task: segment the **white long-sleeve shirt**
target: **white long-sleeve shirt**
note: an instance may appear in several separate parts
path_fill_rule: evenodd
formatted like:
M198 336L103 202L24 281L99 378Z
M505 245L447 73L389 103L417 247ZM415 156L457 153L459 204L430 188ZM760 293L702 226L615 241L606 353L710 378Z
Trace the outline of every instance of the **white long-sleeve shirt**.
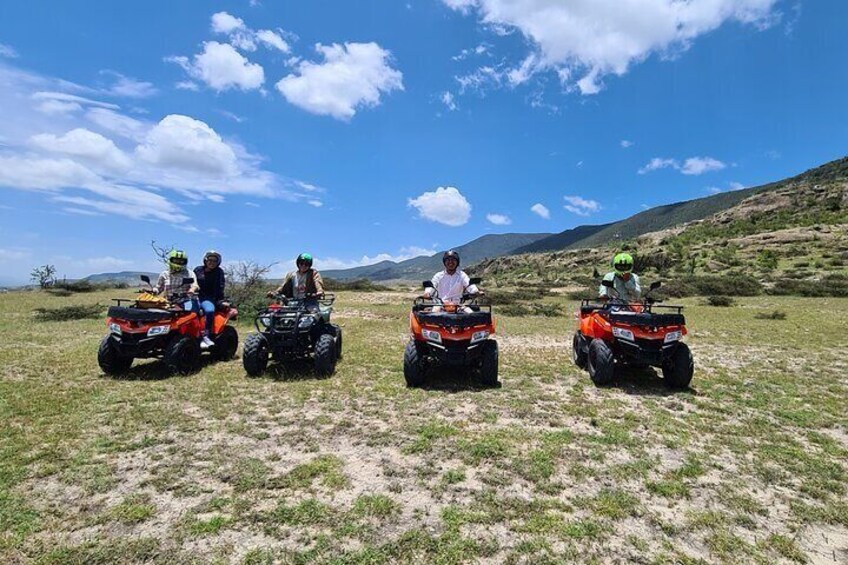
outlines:
M628 302L635 302L639 300L641 296L641 290L639 278L635 273L632 273L627 281L616 275L615 271L604 275L604 280L613 280L614 288L617 292L613 292L602 284L599 289L599 296L616 297Z
M472 293L476 288L470 284L470 279L464 271L457 270L451 275L444 270L435 274L431 281L438 296L443 302L450 304L460 304L463 293L471 286ZM425 290L425 296L432 297L433 293L433 289L429 288Z

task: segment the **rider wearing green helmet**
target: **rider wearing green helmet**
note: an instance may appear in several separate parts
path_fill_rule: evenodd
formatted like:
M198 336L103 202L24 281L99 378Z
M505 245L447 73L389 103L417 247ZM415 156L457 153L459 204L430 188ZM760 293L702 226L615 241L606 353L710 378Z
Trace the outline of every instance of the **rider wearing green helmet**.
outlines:
M158 277L155 292L157 294L163 293L167 295L172 293L179 292L195 293L199 290L195 274L187 268L188 258L185 252L181 250L174 249L169 252L166 258L167 260L168 269L162 272ZM183 279L191 279L192 282L188 284L183 284Z
M324 293L322 278L318 271L312 268L313 258L309 253L301 253L296 260L297 270L290 273L286 276L282 285L273 291L268 293L269 297L280 294L288 298L301 299L306 299L310 300L322 297ZM315 305L317 308L317 301Z
M639 300L641 296L641 289L638 276L632 272L634 264L634 260L631 254L624 252L615 255L612 260L612 264L614 271L608 273L604 276L604 280L612 281L616 292L602 285L599 287L599 296L602 298L620 298L628 302L634 302Z

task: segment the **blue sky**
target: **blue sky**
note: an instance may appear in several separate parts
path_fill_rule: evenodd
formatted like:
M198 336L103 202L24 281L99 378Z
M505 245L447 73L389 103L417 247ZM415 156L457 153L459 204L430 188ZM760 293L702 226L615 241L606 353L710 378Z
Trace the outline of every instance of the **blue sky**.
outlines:
M229 260L279 261L275 274L288 269L299 251L312 251L320 268L353 266L385 258L401 259L467 242L488 232L557 232L577 225L618 220L648 207L777 180L848 153L848 34L844 34L848 3L832 0L497 0L145 2L143 7L120 3L29 1L2 3L0 11L0 284L25 283L33 266L50 262L70 278L103 271L157 268L148 244L151 239L187 249L194 264L205 249L216 248Z

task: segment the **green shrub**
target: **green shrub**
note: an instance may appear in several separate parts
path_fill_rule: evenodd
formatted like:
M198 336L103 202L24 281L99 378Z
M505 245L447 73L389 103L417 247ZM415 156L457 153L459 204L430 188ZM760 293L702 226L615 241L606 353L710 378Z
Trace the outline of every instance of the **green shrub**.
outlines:
M104 306L97 304L92 305L70 305L57 308L38 308L34 311L36 319L40 321L64 321L95 318L103 317L104 311Z
M792 295L814 297L844 297L848 296L848 276L837 273L824 276L819 281L803 280L797 280L786 278L779 279L775 281L774 286L767 290L770 295Z
M717 307L727 307L732 306L735 302L733 298L728 296L722 295L712 295L707 297L706 304Z
M758 254L757 259L757 263L763 268L769 270L775 269L778 265L779 258L777 253L773 250L769 249L764 249Z
M347 290L348 291L371 292L391 290L387 287L376 284L367 279L360 279L345 281L329 278L324 278L323 282L325 290L330 292Z
M756 278L746 275L729 274L731 275L714 275L690 276L674 279L664 284L661 290L663 296L678 298L697 295L704 296L718 295L727 296L754 296L762 293L762 285Z

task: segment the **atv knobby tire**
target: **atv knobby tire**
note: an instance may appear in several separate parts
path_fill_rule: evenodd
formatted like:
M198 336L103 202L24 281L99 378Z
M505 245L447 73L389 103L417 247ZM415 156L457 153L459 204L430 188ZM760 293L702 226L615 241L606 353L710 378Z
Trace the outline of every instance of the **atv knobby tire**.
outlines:
M341 360L343 355L342 346L343 343L342 338L342 328L337 326L336 331L336 340L335 338L336 344L335 343L336 351L336 356L337 360Z
M134 358L121 355L117 349L111 336L106 335L101 342L98 351L98 364L105 374L110 375L119 375L129 370Z
M694 373L694 361L690 350L685 343L679 343L671 354L665 360L662 367L663 379L666 386L676 389L684 389L688 388Z
M315 344L314 353L314 366L317 374L323 376L328 376L334 373L337 356L336 347L336 339L334 335L330 334L321 334Z
M588 371L591 379L595 385L600 386L609 384L613 380L615 365L613 353L607 343L599 339L593 339L589 346L588 357Z
M193 372L199 366L201 351L199 344L195 338L187 336L177 336L167 346L164 353L163 359L170 373L182 375L187 375Z
M407 387L414 388L420 387L424 384L425 376L425 368L424 361L414 340L410 340L405 347L403 367Z
M582 349L584 342L584 340L579 332L575 332L573 339L572 359L576 366L582 369L586 369L587 366L588 356L587 352Z
M234 327L227 325L218 336L214 338L215 346L213 352L215 359L222 361L227 361L231 359L235 356L238 346L238 334Z
M249 377L257 377L262 375L267 368L269 357L269 349L267 340L262 334L256 333L251 333L245 340L242 356L244 368Z
M481 376L481 382L484 386L491 387L498 385L498 364L499 358L497 341L492 340L488 340L482 345Z

